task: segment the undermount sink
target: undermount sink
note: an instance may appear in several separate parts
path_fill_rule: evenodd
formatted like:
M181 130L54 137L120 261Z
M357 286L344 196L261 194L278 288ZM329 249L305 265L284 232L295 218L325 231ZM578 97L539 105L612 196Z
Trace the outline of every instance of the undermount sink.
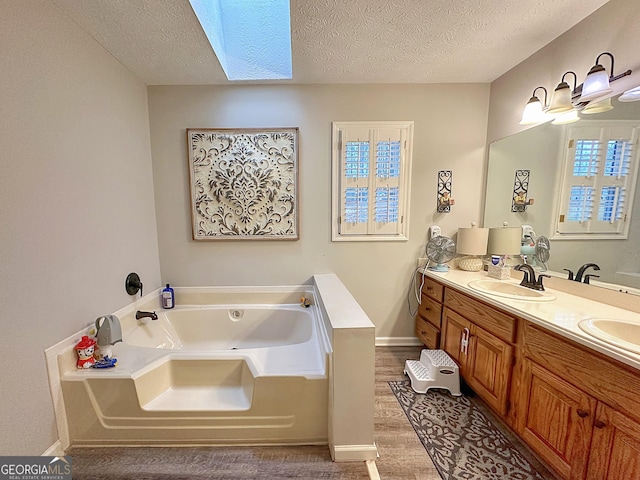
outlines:
M580 321L578 325L584 332L592 336L605 342L623 349L640 354L640 323L631 321L603 318L593 318Z
M496 280L483 279L469 282L468 285L473 290L486 294L515 300L540 302L543 301L552 301L556 299L556 296L547 292L535 290L517 284Z

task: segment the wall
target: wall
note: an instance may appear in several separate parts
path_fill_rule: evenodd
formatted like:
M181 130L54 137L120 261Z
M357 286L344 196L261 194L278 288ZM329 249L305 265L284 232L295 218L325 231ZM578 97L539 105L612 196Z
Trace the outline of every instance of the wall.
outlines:
M2 68L0 87L0 163L0 259L0 366L1 377L0 395L1 455L40 455L58 439L46 371L43 350L93 322L97 316L115 311L133 300L124 292L124 279L131 270L140 273L147 292L160 286L160 277L151 164L146 87L47 0L0 0L0 64Z
M438 222L445 235L453 235L457 228L479 220L488 100L488 84L459 84L455 85L327 85L149 86L149 109L160 257L164 280L181 286L298 284L309 282L312 275L318 273L336 273L375 324L377 337L413 337L413 319L409 316L406 297L410 280L418 256L423 256L427 226ZM299 131L299 162L300 241L192 241L186 139L186 128L275 127L297 127ZM408 242L330 242L330 224L331 122L357 120L415 120L409 235ZM453 169L453 196L456 202L451 214L435 214L437 170Z

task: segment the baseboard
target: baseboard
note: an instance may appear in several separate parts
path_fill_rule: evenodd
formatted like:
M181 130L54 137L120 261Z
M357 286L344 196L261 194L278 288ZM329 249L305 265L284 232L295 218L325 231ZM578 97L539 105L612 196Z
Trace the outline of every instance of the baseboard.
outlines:
M376 337L375 342L375 346L419 346L423 344L417 337Z
M332 460L336 462L350 462L376 460L378 456L377 448L375 444L371 445L330 445Z
M60 440L57 440L54 444L49 447L41 456L64 456L64 449Z

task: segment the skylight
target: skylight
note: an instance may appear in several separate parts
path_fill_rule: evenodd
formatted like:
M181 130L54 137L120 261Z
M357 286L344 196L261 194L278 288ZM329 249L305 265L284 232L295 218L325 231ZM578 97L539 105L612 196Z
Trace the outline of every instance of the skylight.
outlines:
M290 11L289 0L190 0L191 5L228 79L233 81L244 80L292 79L292 71L290 23Z

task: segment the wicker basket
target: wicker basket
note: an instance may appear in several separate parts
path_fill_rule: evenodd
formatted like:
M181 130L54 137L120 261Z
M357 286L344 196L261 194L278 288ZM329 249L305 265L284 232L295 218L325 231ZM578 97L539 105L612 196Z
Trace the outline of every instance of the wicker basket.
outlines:
M489 265L488 268L488 276L494 278L501 280L505 280L510 279L511 267L507 266L503 266Z

